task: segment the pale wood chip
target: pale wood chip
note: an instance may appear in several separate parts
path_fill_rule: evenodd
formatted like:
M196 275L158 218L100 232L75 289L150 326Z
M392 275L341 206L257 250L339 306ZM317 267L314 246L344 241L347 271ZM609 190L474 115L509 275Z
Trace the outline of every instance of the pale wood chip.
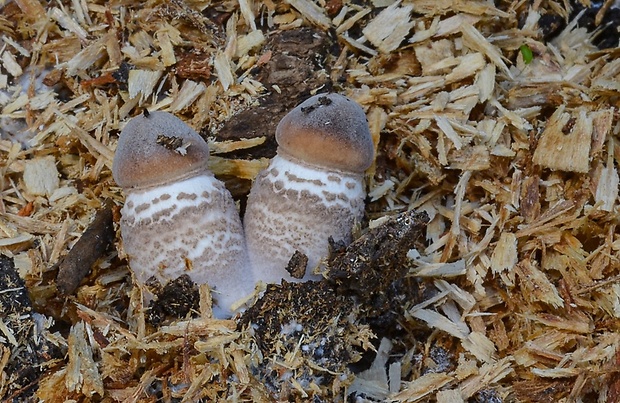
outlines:
M416 309L409 312L410 315L415 318L423 321L427 323L429 327L444 331L447 333L460 339L464 339L468 336L469 332L463 328L461 324L458 324L449 319L445 316L435 311L426 309Z
M87 396L93 396L95 393L103 397L104 393L103 379L102 379L93 356L92 348L86 338L86 325L81 321L72 326L68 339L68 357L67 374L65 380L65 384L69 392L79 392Z
M464 14L457 14L442 20L438 23L437 29L433 36L436 37L451 35L457 32L461 31L463 25L467 24L473 26L481 20L480 15Z
M447 160L450 168L455 169L471 171L481 171L489 169L491 166L490 154L488 148L482 144L477 146L467 147L460 150L454 150L448 154Z
M401 372L402 374L402 364L399 362L394 362L390 364L388 371L389 387L389 392L392 394L399 392L401 388L402 377Z
M44 19L46 19L46 11L38 0L16 0L15 2L23 12L24 16L28 19L34 21Z
M448 67L450 66L446 64L446 60L454 60L454 43L447 39L442 39L429 42L428 44L421 44L414 47L415 54L421 65L424 76L428 76L432 74L436 74L436 71L443 66Z
M154 89L162 75L162 71L140 70L136 69L129 71L128 85L129 97L133 99L137 97L139 93L142 102L152 95Z
M287 4L288 3L301 13L301 15L308 19L312 23L320 27L325 30L326 30L332 27L331 21L324 13L324 9L320 7L312 1L308 0L286 0Z
M103 37L93 42L86 47L74 56L69 61L59 66L66 68L65 73L69 76L74 76L89 69L94 64L104 56L108 39L105 35Z
M442 373L428 373L411 382L406 383L403 391L390 397L390 400L398 402L414 402L434 392L453 380L452 376Z
M454 129L448 119L442 116L436 116L435 120L438 126L441 130L452 142L455 148L459 150L463 147L463 143L460 137Z
M266 39L262 31L258 30L254 30L246 35L241 35L237 40L235 52L235 57L240 58L246 55L252 50L259 47L265 43Z
M556 308L564 306L564 301L560 296L556 287L552 284L544 273L538 269L534 263L528 259L524 259L515 266L515 271L519 279L520 286L525 299L530 302L535 302L537 301L544 302Z
M517 239L514 233L508 232L502 232L492 253L491 258L491 269L494 274L501 276L508 286L514 286L514 268L518 261Z
M232 364L235 374L239 377L239 381L242 385L246 385L250 383L250 373L245 361L245 357L243 351L239 350L234 350L231 354L233 359Z
M203 352L208 352L221 349L224 345L232 342L238 338L238 334L230 334L228 335L216 335L209 337L209 339L205 341L198 341L193 345L198 351Z
M5 320L0 319L0 331L1 333L8 342L15 347L19 346L19 344L12 329L10 329L4 321ZM3 343L4 345L4 341L3 339Z
M412 260L416 267L410 270L411 275L418 277L435 278L450 278L463 275L466 273L466 266L464 258L456 261L448 263L430 263L419 260Z
M173 101L169 106L169 112L176 113L183 110L187 108L191 105L197 100L199 96L203 94L207 88L204 83L200 82L196 82L191 80L185 80L181 88L175 96Z
M213 318L213 311L212 307L213 305L213 301L209 285L207 284L200 284L199 287L199 310L201 319L208 320Z
M490 99L493 95L495 90L496 78L496 68L494 64L487 64L484 68L477 73L475 81L475 85L479 88L479 101L484 102Z
M476 301L475 297L470 293L456 285L448 282L444 280L437 280L433 283L437 289L442 292L449 292L450 298L456 302L465 312L468 312L475 307Z
M253 0L239 0L240 10L243 16L246 23L252 31L256 31L257 29L255 21L255 16L253 10Z
M379 53L378 52L371 48L365 45L360 41L352 38L346 33L342 34L342 39L353 48L360 50L368 54L375 56Z
M215 154L226 153L239 150L251 148L262 144L266 141L266 137L262 136L248 139L233 140L223 141L215 141L209 142L209 150L211 154Z
M29 102L28 96L26 93L22 93L21 95L5 106L2 110L2 115L8 116L25 107ZM22 117L20 116L13 116L16 117Z
M590 158L592 158L601 152L606 141L612 129L614 112L615 108L610 108L592 112L590 115L592 118L593 131L592 136L592 142L590 152ZM612 144L610 144L610 148L607 149L613 149Z
M460 81L468 77L474 76L477 72L481 70L487 64L484 59L483 55L477 52L468 54L462 57L459 57L455 60L459 63L452 71L445 76L446 82L453 82Z
M513 79L514 77L504 62L501 53L471 24L464 23L461 27L461 31L463 35L464 45L485 55L499 68L504 72L508 78Z
M610 153L607 166L603 168L599 176L596 186L595 201L599 206L599 210L610 212L614 211L614 207L618 199L620 178L617 170L611 158L611 154Z
M86 41L88 36L87 32L70 16L65 11L60 9L56 7L53 7L49 15L54 20L61 26L65 29L73 33L82 41Z
M386 365L389 358L389 354L392 347L391 341L386 338L382 338L374 360L368 369L357 374L349 388L350 393L364 394L369 397L380 400L385 400L391 392L388 384L388 377L386 371Z
M601 70L598 75L594 78L592 83L592 87L601 90L620 91L620 83L618 77L620 74L620 59L616 59L605 65Z
M367 40L383 53L388 53L398 48L400 44L413 26L414 22L411 19L411 13L413 9L413 5L400 6L400 1L395 3L381 11L362 31Z
M556 315L540 313L541 314L536 314L526 315L530 319L539 322L547 326L571 332L583 334L590 334L594 329L594 325L591 319L587 317L583 314L578 312L573 312L573 314L566 318L560 317Z
M59 173L56 167L56 162L53 156L49 156L28 161L25 166L24 173L24 183L28 192L33 195L39 195L50 196L59 186L60 181L59 177Z
M438 392L435 397L438 403L465 403L465 402L461 394L460 390L456 389L451 390L443 390Z
M478 391L487 388L491 385L500 381L514 372L512 365L513 358L509 356L502 359L496 362L484 364L479 370L479 374L471 377L466 380L461 384L460 389L464 398L468 398L474 395Z
M532 373L537 376L544 378L550 378L554 379L559 378L570 378L574 377L578 375L583 371L579 368L552 368L548 369L536 368L532 368Z
M218 52L215 57L214 64L214 68L218 77L218 79L222 86L225 91L229 89L235 82L235 78L233 70L232 72L231 62L225 52Z
M176 64L177 61L174 52L173 44L171 38L170 34L168 31L168 27L165 28L158 31L155 35L158 44L161 50L161 58L163 65L167 67Z
M472 376L480 374L477 361L470 354L460 353L458 358L458 362L456 370L454 372L455 378L461 381L466 379Z
M565 112L565 108L562 104L554 113L549 120L535 150L533 158L533 163L552 169L574 172L586 173L589 169L589 156L593 130L592 119L583 108L575 113Z
M19 77L23 74L23 70L16 60L12 53L7 51L3 51L1 57L2 65L11 76L15 77Z
M491 104L496 107L502 116L513 126L520 130L530 130L533 128L532 124L525 119L523 115L523 110L510 110L501 105L495 98L491 98Z
M210 169L217 175L231 175L245 179L254 179L258 173L269 165L269 160L266 158L255 160L240 160L226 159L215 156L211 156L208 163Z
M378 200L388 194L395 186L395 182L389 179L388 179L383 182L377 185L368 193L368 197L370 197L372 202Z
M531 235L535 233L540 233L544 231L575 219L577 215L569 213L574 207L574 201L570 200L560 200L550 208L542 215L519 229L515 234L517 238L524 236Z
M333 22L338 26L336 30L337 34L341 34L347 31L351 28L360 20L367 15L372 11L370 8L365 8L360 10L352 16L346 20L345 20L340 24L336 24L336 17ZM342 8L345 10L345 7Z
M497 351L495 345L485 334L478 332L471 332L462 342L463 348L473 354L477 359L486 363L492 363L496 361L495 356Z

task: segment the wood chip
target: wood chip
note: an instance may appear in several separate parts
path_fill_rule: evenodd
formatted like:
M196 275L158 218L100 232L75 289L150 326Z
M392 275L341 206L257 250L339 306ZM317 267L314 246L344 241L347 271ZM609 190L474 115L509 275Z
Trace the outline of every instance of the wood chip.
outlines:
M162 71L138 70L130 70L128 79L129 97L132 98L136 98L140 93L140 98L142 102L152 95L154 89L162 75Z
M391 397L392 400L399 402L413 402L418 400L441 388L442 387L453 380L452 377L442 373L430 373L422 376L416 380L407 384L405 390Z
M301 15L308 19L312 23L326 30L332 26L330 19L324 14L324 10L318 6L314 2L307 0L287 0L287 2L301 13Z
M565 106L560 106L551 117L542 134L533 157L534 163L553 169L574 172L586 173L589 169L589 156L593 130L591 117L583 109L578 111L574 115L565 111Z
M23 179L28 192L32 195L50 196L59 186L60 181L55 159L52 157L46 157L42 158L39 158L29 161L25 166Z
M413 26L415 24L410 20L410 15L413 9L413 5L400 6L400 2L396 2L380 12L362 31L367 40L376 47L383 53L388 53L398 48L400 44Z
M86 332L88 327L83 322L79 322L72 327L68 340L68 344L69 348L68 352L69 360L65 382L68 391L81 393L87 396L92 396L96 394L103 396L104 392L103 380L99 372L93 356L91 348L88 342Z

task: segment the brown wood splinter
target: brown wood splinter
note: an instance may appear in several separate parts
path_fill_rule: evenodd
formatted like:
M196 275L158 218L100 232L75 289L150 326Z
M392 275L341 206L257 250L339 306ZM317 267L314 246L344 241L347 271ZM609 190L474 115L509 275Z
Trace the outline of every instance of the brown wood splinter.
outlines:
M57 286L60 292L65 295L72 294L77 288L82 280L89 272L94 263L103 255L115 238L115 233L113 223L113 205L112 201L108 199L100 210L98 210L93 221L70 251L58 265L59 271L56 280Z

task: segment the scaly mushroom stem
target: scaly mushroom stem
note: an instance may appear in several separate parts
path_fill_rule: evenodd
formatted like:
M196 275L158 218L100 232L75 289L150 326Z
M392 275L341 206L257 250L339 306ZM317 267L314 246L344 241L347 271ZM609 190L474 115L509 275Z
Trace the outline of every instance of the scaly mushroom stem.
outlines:
M319 276L312 274L312 270L326 254L328 250L328 239L331 235L334 239L348 244L351 240L351 230L354 224L363 218L365 193L362 184L362 175L316 169L282 155L277 155L272 161L269 167L257 177L249 198L245 218L245 228L247 235L247 245L255 277L267 283L279 283L283 277L288 281L295 281L284 269L296 250L308 256L307 270L303 280L318 280Z

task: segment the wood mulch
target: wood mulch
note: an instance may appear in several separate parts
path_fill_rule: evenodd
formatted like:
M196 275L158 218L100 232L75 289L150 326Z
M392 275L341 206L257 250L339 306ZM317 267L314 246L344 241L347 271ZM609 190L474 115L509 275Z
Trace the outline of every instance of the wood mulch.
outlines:
M366 0L208 1L62 1L0 0L0 397L1 401L92 402L290 401L483 402L620 402L620 238L618 212L620 145L620 4L615 0L591 1ZM209 289L181 280L162 291L160 304L146 311L131 278L117 225L124 196L110 174L119 132L131 117L153 109L173 112L202 134L211 146L210 168L225 182L242 210L253 179L275 153L274 128L287 111L316 92L342 92L364 106L378 154L366 177L369 194L365 218L349 247L334 244L323 282L267 286L257 303L237 319L221 320L212 318Z

